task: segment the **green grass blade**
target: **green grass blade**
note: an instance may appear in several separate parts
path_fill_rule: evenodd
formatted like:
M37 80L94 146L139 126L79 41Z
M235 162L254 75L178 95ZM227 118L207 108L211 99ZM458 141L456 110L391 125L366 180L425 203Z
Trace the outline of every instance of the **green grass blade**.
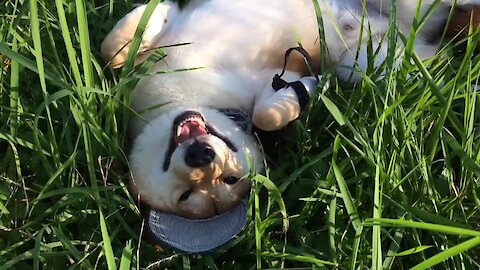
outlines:
M182 260L183 264L182 265L184 270L190 270L191 268L191 266L190 257L187 255L183 256L182 255Z
M84 77L85 81L85 86L89 87L93 87L93 75L91 55L90 41L89 36L88 21L86 12L83 0L75 0L76 8L77 20L79 32L79 40L82 60Z
M45 229L43 228L42 227L35 237L35 246L33 250L33 269L35 270L39 270L40 268L40 260L41 252L40 247L42 243L42 239Z
M74 242L65 235L60 227L51 227L52 230L60 241L65 249L75 258L77 263L81 262L81 264L83 264L87 267L88 267L92 268L93 266L87 261L83 261L82 263L82 256L83 258L82 252L81 252L75 247Z
M420 246L412 248L409 249L395 254L395 256L406 256L421 252L422 252L428 249L434 247L430 245L422 245L424 246Z
M285 253L279 253L266 252L262 253L262 256L269 257L287 259L285 260L294 261L305 262L317 265L318 266L327 266L325 265L331 266L335 266L336 264L335 263L323 260L317 259L312 255L308 254L304 255L291 254Z
M18 131L19 119L19 108L20 110L19 103L19 82L20 66L17 61L12 61L11 65L10 84L10 107L12 111L10 115L10 131L12 136L16 136ZM12 50L14 53L18 53L18 42L16 38L13 38L12 46Z
M382 244L381 233L381 225L374 225L372 233L372 269L380 269L382 265L382 247L381 242ZM380 177L380 170L381 172L380 163L380 156L377 160L377 164L375 169L374 192L373 217L375 219L381 218L382 207L381 202Z
M356 232L360 232L362 225L358 213L347 185L341 171L337 165L336 161L337 161L338 152L340 145L340 138L338 135L335 139L334 146L332 161L332 165L336 180L339 188L342 195L343 200L349 216L349 218Z
M273 182L269 179L262 175L258 174L253 177L253 181L258 183L264 186L270 192L270 196L275 200L280 209L283 219L283 230L287 232L289 225L289 221L285 203L282 197L280 192Z
M207 263L208 268L214 270L219 270L219 269L216 265L212 257L213 256L205 256L205 259Z
M337 250L336 237L336 219L337 203L337 199L335 196L330 203L329 208L328 219L329 237L329 241L331 252L331 258L332 256L334 262L336 263L337 258L336 254Z
M335 104L330 99L323 95L322 94L320 98L324 104L334 118L340 126L342 126L346 124L345 118L341 112Z
M262 266L262 253L261 255L262 247L262 239L263 233L261 229L262 219L261 221L260 199L259 195L261 186L259 182L254 182L254 214L253 212L254 220L255 242L256 268L261 270Z
M48 95L46 83L45 78L45 72L43 58L41 38L40 31L40 25L39 21L37 1L34 0L29 1L30 5L30 20L32 31L32 37L34 45L34 54L36 61L40 82L41 88L45 95Z
M131 247L132 241L130 240L128 241L127 241L126 245L122 251L122 255L120 263L120 266L119 270L127 270L131 269L133 253L132 252L132 245Z
M108 231L105 218L101 209L99 209L99 218L103 242L103 248L107 262L108 269L111 270L116 270L117 268L115 261L115 256L113 252L112 245Z
M60 26L61 31L70 65L69 66L72 70L75 81L77 86L83 86L81 75L78 64L76 54L75 48L74 48L70 34L70 28L67 22L67 20L64 7L63 7L65 3L64 0L55 0L56 7Z
M38 74L40 72L35 62L23 55L12 50L9 45L3 42L0 42L0 53L2 54L23 66L33 71ZM52 72L48 70L44 70L43 76L51 83L65 89L69 89L70 85L64 82L64 80Z
M411 270L416 270L427 269L436 265L450 258L475 247L480 245L480 237L476 237L466 241L448 249L441 252L437 254L423 262L411 268Z
M29 1L30 5L30 20L32 31L32 37L34 45L33 53L35 57L37 66L41 89L44 94L44 100L48 97L47 85L46 84L45 69L43 57L42 45L40 31L40 26L38 12L38 6L36 0ZM51 144L50 143L51 152L53 153L54 161L58 163L58 158L55 158L55 154L59 153L53 129L52 117L51 117L49 108L47 106L46 110L47 116L47 120L49 127L47 131ZM34 130L35 134L34 138L37 146L38 147L37 151L41 153L43 149L40 145L38 130L38 126ZM48 161L43 156L43 160L44 165L51 174L52 169Z
M42 198L55 180L57 180L61 175L63 173L69 168L74 161L76 157L76 153L74 153L74 154L70 156L68 160L60 166L58 168L51 176L46 183L42 188L37 197L34 201L31 209L30 210L30 215L34 210L36 205Z
M402 227L422 229L440 232L444 233L457 235L464 236L471 236L480 237L480 231L471 230L467 229L442 225L407 220L393 219L382 218L378 219L365 219L363 226L372 226L375 224L381 224L384 226L389 226Z

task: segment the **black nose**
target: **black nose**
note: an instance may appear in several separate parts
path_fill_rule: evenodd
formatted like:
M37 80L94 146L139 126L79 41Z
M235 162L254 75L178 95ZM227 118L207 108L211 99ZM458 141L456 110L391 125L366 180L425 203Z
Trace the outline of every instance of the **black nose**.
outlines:
M201 167L211 163L214 159L216 155L214 149L208 144L204 142L198 142L196 141L187 148L185 158L185 162L188 166L193 167Z

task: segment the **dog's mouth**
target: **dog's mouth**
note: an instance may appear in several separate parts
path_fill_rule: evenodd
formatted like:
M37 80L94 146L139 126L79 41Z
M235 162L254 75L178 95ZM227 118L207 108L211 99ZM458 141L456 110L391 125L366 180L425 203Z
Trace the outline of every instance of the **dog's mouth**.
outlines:
M196 111L185 111L174 119L171 133L171 137L169 145L164 162L163 167L164 171L167 171L169 167L171 158L176 148L181 144L189 140L194 139L200 136L207 135L209 134L217 137L223 141L233 152L237 152L237 149L230 140L226 137L213 126L208 124L202 114Z
M196 137L208 134L208 130L205 121L203 117L200 113L187 111L177 116L175 120L174 120L172 132L176 132L173 137L174 142L178 145L190 139L196 138Z

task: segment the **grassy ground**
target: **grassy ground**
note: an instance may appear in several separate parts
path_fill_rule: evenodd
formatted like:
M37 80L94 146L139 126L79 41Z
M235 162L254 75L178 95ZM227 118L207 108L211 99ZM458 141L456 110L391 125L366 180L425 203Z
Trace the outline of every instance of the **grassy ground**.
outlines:
M99 56L99 44L118 18L133 7L129 0L113 2L49 0L45 1L5 0L0 6L0 154L0 202L0 269L56 269L75 268L88 269L201 268L224 269L283 268L394 269L414 268L457 269L480 269L480 93L469 91L470 85L477 85L480 75L480 57L472 52L476 35L467 45L449 44L441 55L428 62L418 62L407 45L406 59L398 69L392 69L395 57L392 49L386 64L380 70L386 75L381 79L373 69L362 84L352 87L343 87L327 74L322 85L324 95L318 95L300 121L295 122L290 139L278 150L284 153L276 159L267 177L256 176L256 187L267 186L270 190L267 204L260 207L256 188L252 196L253 218L239 238L211 255L182 256L166 250L159 251L143 239L139 211L126 188L129 176L125 157L130 145L125 133L129 112L129 92L142 70L127 70L119 74L105 67ZM284 231L286 222L281 216L288 213L288 231Z

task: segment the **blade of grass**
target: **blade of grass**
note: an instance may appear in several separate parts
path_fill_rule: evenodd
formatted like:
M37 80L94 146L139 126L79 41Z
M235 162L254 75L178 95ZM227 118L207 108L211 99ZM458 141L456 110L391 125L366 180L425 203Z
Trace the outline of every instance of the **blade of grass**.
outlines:
M34 51L33 51L36 61L39 77L41 88L44 95L44 100L46 100L48 96L45 73L44 63L43 58L41 38L40 31L40 26L38 12L37 0L29 1L30 5L30 19L33 43L34 43ZM46 106L48 129L49 141L51 142L50 147L50 151L53 157L54 163L58 164L59 160L58 153L59 153L58 148L56 142L50 109ZM38 126L35 126L34 131L34 139L36 143L37 149L41 154L42 150L39 138L38 130ZM46 158L42 155L42 161L45 167L48 168L48 172L51 174L53 170L50 165Z
M53 226L51 228L55 235L61 242L64 248L69 251L69 255L70 254L75 258L78 263L82 260L82 254L75 246L73 242L65 235L60 227L57 227ZM85 260L80 263L86 266L86 267L91 269L94 267L89 263L90 262Z
M416 270L427 269L436 265L450 258L475 247L480 245L480 237L476 237L466 241L448 249L441 252L437 254L417 265L411 268L411 270Z
M115 270L117 269L115 261L115 257L113 251L112 246L105 219L102 211L99 207L99 212L100 224L103 242L103 248L107 262L108 269L111 270Z
M373 227L372 236L372 269L381 269L382 263L381 228L380 224ZM374 189L373 217L376 219L381 218L381 200L380 177L380 170L381 172L380 163L380 154L377 159L377 164L375 168Z
M7 261L2 265L0 266L0 270L7 270L11 269L18 263L25 260L31 259L33 255L34 250L30 250L16 256L12 259Z
M39 231L35 237L35 246L32 253L33 253L33 269L35 270L39 270L40 268L40 258L41 254L40 247L42 243L42 238L45 230L43 226Z
M337 254L336 237L336 219L337 203L337 199L335 196L331 201L329 206L328 219L329 237L329 241L331 252L331 257L333 258L333 262L337 264L337 259L336 252ZM336 192L336 188L334 188L334 192Z
M182 266L184 270L189 270L191 269L191 265L190 258L188 255L184 255L183 257L182 255Z
M399 230L395 230L393 238L391 244L386 254L383 264L383 269L392 269L392 267L395 261L395 259L398 253L397 253L400 248L400 244L404 236L403 232Z
M37 66L35 62L23 55L12 50L8 44L4 42L0 42L0 53L11 59L17 62L21 65L38 74L40 74L39 68ZM54 85L55 85L64 89L67 89L71 88L69 84L66 83L63 79L59 77L54 73L49 70L44 70L43 73L44 78Z
M285 232L288 230L289 224L288 216L285 203L280 192L273 182L269 179L262 175L258 174L253 177L253 181L258 183L264 186L269 191L270 195L276 202L280 209L283 219L283 229Z
M317 259L312 255L310 254L301 255L284 253L264 252L261 255L267 257L280 258L288 260L293 261L305 262L314 264L318 266L326 266L324 265L332 266L336 266L336 264L335 263L323 260Z
M448 226L429 223L419 222L408 220L393 219L383 218L378 219L366 219L363 224L365 226L372 226L375 224L381 224L384 226L405 227L410 228L424 229L427 230L463 236L471 236L480 237L480 231L471 230L462 228Z
M412 248L409 249L395 254L394 256L406 256L421 252L423 252L423 251L433 247L434 246L429 245L425 245L423 246L419 246Z
M10 72L10 107L12 110L10 114L10 134L14 137L17 135L19 122L19 91L18 93L19 87L19 82L20 66L17 61L13 60L10 67L11 68ZM12 46L12 50L14 53L18 53L18 43L17 39L13 36Z
M132 245L131 247L132 241L130 240L128 240L123 250L122 251L122 255L120 263L120 267L119 270L127 270L131 269L132 257L133 256L132 249Z
M255 236L256 269L261 269L262 267L262 260L261 256L262 244L262 231L260 227L260 226L262 222L261 218L260 203L259 192L260 194L260 183L256 182L254 182L255 189L254 190L254 216L255 224L254 222Z
M65 3L64 0L55 0L55 3L59 21L59 24L61 31L70 65L69 66L72 70L75 81L78 87L83 86L81 75L78 64L76 54L75 48L74 48L70 34L70 28L67 22L65 11L63 7Z
M88 21L86 12L83 0L76 0L76 9L77 19L79 34L79 40L82 60L84 77L86 87L93 87L93 77L91 53L88 24L87 21Z
M338 152L341 142L340 137L337 135L334 142L334 147L332 161L332 165L337 183L341 192L345 207L346 207L349 218L352 224L355 231L358 232L361 230L362 225L356 208L353 202L351 194L340 170L337 165L336 161L338 157Z
M74 161L76 157L76 153L73 153L66 162L63 163L51 176L48 180L46 184L44 185L43 186L37 197L34 201L30 210L29 215L29 216L32 215L33 210L34 212L35 207L45 194L48 189L49 189L51 184L57 179L61 176L62 173L69 168Z
M342 126L346 124L345 118L338 108L330 99L323 95L322 94L320 98L324 104L334 118L340 126Z
M363 228L364 227L360 227L360 228L357 232L356 230L355 236L353 241L353 245L352 254L350 260L350 269L353 270L358 269L357 266L357 260L359 256L360 250L360 245Z
M213 256L205 256L205 259L209 268L210 269L215 270L219 270L214 261L212 257Z

